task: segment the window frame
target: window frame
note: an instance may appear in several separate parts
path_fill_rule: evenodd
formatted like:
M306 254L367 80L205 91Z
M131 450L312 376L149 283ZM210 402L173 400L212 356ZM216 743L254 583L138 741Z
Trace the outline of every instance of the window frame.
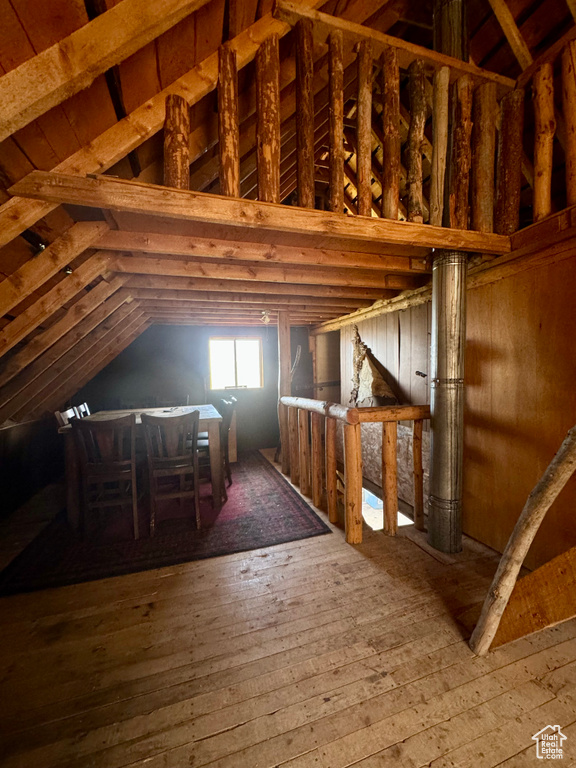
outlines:
M262 337L257 335L251 336L236 336L210 336L208 340L209 386L210 391L253 390L264 389L263 343ZM234 366L235 384L232 386L227 386L223 388L219 388L213 387L212 382L211 347L211 342L214 341L234 341ZM258 341L259 353L259 373L260 382L259 386L253 387L238 384L238 377L237 350L236 341L246 341L248 340Z

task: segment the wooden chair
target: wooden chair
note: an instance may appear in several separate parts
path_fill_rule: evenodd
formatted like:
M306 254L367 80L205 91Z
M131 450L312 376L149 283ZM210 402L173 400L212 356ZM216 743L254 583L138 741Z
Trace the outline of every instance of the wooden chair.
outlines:
M229 434L237 400L236 398L232 397L228 400L223 399L217 407L222 417L220 424L220 441L223 469L225 475L228 482L228 488L232 485L232 480L229 456ZM209 442L207 439L198 439L198 450L203 468L209 467L209 456L208 452ZM224 500L228 500L225 486L223 489Z
M87 419L75 419L71 421L73 433L79 455L83 501L84 530L86 530L90 511L108 507L130 507L132 511L133 531L135 540L139 538L137 502L136 463L135 448L135 414L119 418L99 421Z
M199 481L197 445L199 417L199 410L180 416L154 416L142 413L141 418L144 426L150 495L150 536L154 535L157 504L158 500L179 499L194 498L196 526L200 530Z
M72 407L62 412L58 411L55 411L54 414L57 421L59 427L67 426L72 420L80 418L79 411L74 407Z

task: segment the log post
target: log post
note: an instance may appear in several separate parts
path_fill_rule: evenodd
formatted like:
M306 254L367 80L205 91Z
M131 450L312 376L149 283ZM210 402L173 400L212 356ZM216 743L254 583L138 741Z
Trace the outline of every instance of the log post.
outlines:
M362 542L362 527L363 523L362 512L362 465L361 442L361 424L344 424L345 484L345 522L346 542L352 544L358 544Z
M323 508L323 485L324 463L324 454L322 448L322 426L325 418L319 413L311 413L311 442L312 464L312 496L313 504L319 508Z
M279 400L278 407L281 453L281 469L284 474L288 474L290 466L289 432L287 407L280 402L281 397L291 395L291 381L290 376L291 364L290 319L288 311L280 310L278 314L278 352L279 374L278 394Z
M422 531L425 529L424 522L423 480L422 442L423 428L423 421L420 419L415 419L413 426L413 470L414 492L414 522L416 529Z
M473 119L472 181L472 229L481 232L493 232L494 200L494 180L497 108L495 83L484 83L477 88L474 94Z
M563 113L566 129L566 145L565 149L566 165L566 182L567 202L568 206L576 205L576 41L570 41L564 48L562 56L562 81Z
M329 39L329 113L330 117L329 136L329 190L330 200L329 205L332 212L343 213L344 203L344 160L343 137L343 79L344 75L343 52L343 35L339 29L331 33Z
M394 220L398 220L398 213L400 194L401 140L400 135L400 76L396 49L386 46L381 56L382 78L381 88L383 101L383 143L382 147L383 157L382 198L382 216Z
M469 202L468 198L471 161L472 107L472 79L466 75L458 79L454 87L455 101L455 119L453 128L452 159L450 165L450 228L468 229Z
M256 55L257 105L257 173L258 197L259 201L280 203L280 132L279 43L277 35L272 35L261 43Z
M359 215L371 216L372 206L372 191L371 187L372 173L372 137L371 122L372 100L372 46L370 41L365 40L357 44L358 85L357 100L357 186L358 196L357 207Z
M164 185L181 189L189 189L190 181L189 141L190 129L190 109L187 101L178 94L169 94L166 98L166 114L164 130Z
M422 149L426 116L425 80L424 71L424 63L420 60L414 60L409 67L409 91L411 116L408 137L407 187L408 193L408 220L419 223L423 223L422 158Z
M506 94L501 101L497 159L495 216L494 225L497 234L510 235L518 230L519 224L520 194L521 188L523 146L522 145L524 114L524 89L517 89Z
M313 47L312 22L308 19L300 19L296 25L296 92L297 114L296 126L297 154L298 200L299 206L307 208L315 208L314 157L314 128Z
M432 123L433 146L430 195L430 224L437 226L442 226L445 178L447 159L449 108L449 87L450 71L448 67L443 67L434 74L433 89L433 107Z
M299 468L299 444L298 439L299 435L298 428L298 409L291 407L288 410L289 437L290 461L290 480L294 485L298 485L300 481Z
M397 532L398 518L397 468L397 422L383 422L382 447L382 472L384 495L384 533L391 536L395 536Z
M477 655L483 655L488 652L513 589L523 562L538 530L547 512L576 469L576 426L570 429L559 450L530 494L505 549L482 609L481 615L470 639L470 647Z
M556 128L556 123L554 111L554 98L553 67L550 62L546 62L536 70L533 80L534 106L535 116L534 159L533 217L535 222L545 218L550 215L552 206L551 195L551 188L553 164L553 141Z
M238 93L236 52L228 43L219 47L218 108L219 155L220 165L220 190L223 195L236 197L240 197L240 162L239 139Z
M309 431L309 417L308 412L304 409L298 409L299 441L299 461L300 491L305 495L310 495L310 454Z
M337 434L337 422L335 418L327 417L325 423L326 476L326 489L328 513L328 518L330 522L334 523L338 522L337 493L337 452L336 448Z

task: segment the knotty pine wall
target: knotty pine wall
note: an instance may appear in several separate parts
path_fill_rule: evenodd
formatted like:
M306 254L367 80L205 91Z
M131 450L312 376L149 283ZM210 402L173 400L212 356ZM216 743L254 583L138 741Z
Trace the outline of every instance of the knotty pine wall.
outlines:
M576 254L570 258L544 267L530 269L505 279L468 291L466 370L464 494L464 532L502 552L528 495L559 447L568 429L576 423L576 258ZM390 383L404 403L428 403L428 381L414 375L416 370L429 372L430 308L428 304L359 324L360 335L390 372ZM528 567L534 568L576 544L576 479L572 478L549 512L537 536L526 563ZM342 403L346 403L351 389L352 367L351 329L345 327L341 332Z

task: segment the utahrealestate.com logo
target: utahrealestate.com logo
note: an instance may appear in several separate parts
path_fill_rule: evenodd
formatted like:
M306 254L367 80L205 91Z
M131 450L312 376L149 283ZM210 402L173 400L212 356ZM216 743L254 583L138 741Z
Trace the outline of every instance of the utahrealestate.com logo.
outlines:
M559 725L548 725L533 736L532 739L536 741L537 758L542 760L549 759L556 760L563 759L563 749L562 744L567 738L561 731Z

